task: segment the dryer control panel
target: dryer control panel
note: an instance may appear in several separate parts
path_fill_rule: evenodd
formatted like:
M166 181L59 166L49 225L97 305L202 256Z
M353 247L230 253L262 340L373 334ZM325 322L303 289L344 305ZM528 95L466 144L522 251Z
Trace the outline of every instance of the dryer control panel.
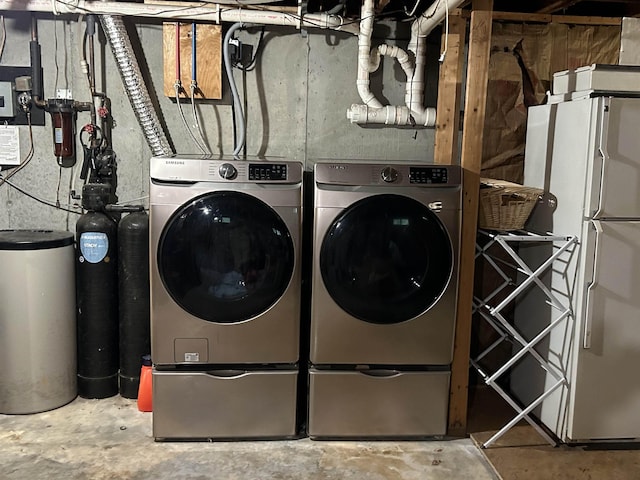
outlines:
M319 184L388 187L431 188L450 187L459 188L462 181L462 168L456 165L392 163L390 164L369 162L365 163L355 162L316 162L315 167L315 182Z
M409 167L409 181L413 184L444 184L448 183L448 172L447 168L441 167Z
M263 163L257 164L250 163L249 165L248 180L287 180L287 164L267 164Z

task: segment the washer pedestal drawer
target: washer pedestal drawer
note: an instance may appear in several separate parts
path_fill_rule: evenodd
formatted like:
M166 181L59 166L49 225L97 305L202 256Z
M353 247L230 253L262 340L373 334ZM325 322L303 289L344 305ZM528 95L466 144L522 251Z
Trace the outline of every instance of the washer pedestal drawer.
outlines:
M428 437L446 434L450 375L450 371L406 371L384 370L352 371L326 370L311 368L309 374L309 400L308 433L311 438L403 438Z
M242 370L217 370L184 372L153 370L153 435L156 440L175 439L225 439L248 438L290 438L296 436L297 370L246 371Z

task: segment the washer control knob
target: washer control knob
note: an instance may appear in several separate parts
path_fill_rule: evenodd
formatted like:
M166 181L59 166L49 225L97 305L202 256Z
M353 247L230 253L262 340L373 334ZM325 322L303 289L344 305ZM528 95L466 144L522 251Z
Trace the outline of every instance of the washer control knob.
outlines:
M220 176L225 179L230 180L234 179L237 175L237 169L232 164L228 163L225 163L220 166L218 171Z
M391 183L395 182L398 178L399 174L397 170L392 167L388 166L383 169L381 173L381 177L384 182Z

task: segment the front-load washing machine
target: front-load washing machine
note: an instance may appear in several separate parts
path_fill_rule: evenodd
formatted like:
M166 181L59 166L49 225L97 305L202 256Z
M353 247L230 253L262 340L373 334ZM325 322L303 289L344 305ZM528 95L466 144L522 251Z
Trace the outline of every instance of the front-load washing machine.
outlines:
M174 156L152 157L150 167L151 344L153 364L153 432L156 439L238 438L291 437L297 433L296 416L301 290L300 268L302 201L302 164L293 161L235 160L201 156Z
M457 166L410 164L320 162L315 165L313 270L312 274L308 432L311 437L420 437L446 434L446 427L458 284L458 255L461 215L461 169Z

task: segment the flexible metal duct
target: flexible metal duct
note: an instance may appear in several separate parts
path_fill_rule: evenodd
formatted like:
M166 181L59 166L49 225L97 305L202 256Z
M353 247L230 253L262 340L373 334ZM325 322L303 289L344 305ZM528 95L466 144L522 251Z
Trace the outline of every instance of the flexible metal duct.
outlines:
M130 40L121 17L109 15L99 15L100 23L113 53L130 102L148 144L154 155L168 155L173 153L164 133L158 116L155 110L145 83L137 63Z

